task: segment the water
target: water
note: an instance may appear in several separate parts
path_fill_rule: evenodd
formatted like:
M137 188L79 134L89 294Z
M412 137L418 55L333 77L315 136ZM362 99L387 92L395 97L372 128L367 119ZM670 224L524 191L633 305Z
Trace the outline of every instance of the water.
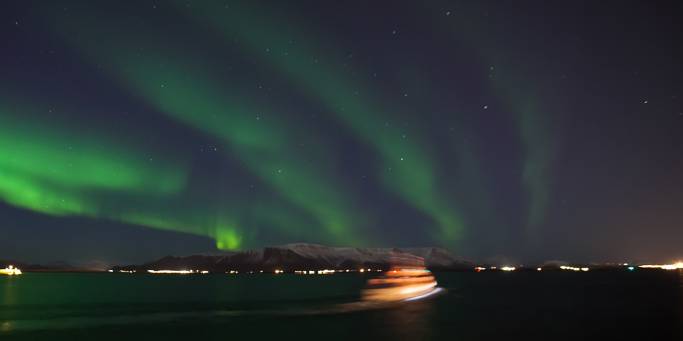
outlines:
M272 275L198 275L194 276L56 273L30 273L17 277L0 277L0 340L119 340L123 339L207 340L287 338L341 340L364 339L428 340L433 339L464 340L537 340L630 339L683 340L683 272L644 271L624 272L594 272L584 273L519 272L511 273L436 273L439 285L447 290L444 294L425 300L381 306L359 303L360 292L368 277L360 274L341 274L324 276Z

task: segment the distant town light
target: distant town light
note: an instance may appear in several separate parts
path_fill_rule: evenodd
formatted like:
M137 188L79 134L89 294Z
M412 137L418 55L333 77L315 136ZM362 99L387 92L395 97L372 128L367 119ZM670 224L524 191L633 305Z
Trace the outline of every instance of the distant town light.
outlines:
M193 270L147 270L148 273L153 274L192 274L196 272Z
M654 268L666 270L674 270L683 269L683 262L678 262L673 264L655 265L640 265L639 268Z
M18 268L14 267L13 265L9 265L9 266L3 269L0 269L0 275L11 275L9 276L21 275L22 273L22 271Z

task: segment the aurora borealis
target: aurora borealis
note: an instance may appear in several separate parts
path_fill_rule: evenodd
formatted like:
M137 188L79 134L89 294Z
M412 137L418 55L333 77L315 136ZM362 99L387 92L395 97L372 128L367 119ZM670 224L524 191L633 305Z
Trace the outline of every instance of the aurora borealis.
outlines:
M0 231L14 242L0 241L1 256L29 259L78 258L139 260L162 254L241 249L279 243L302 242L355 246L440 246L469 257L549 258L666 257L681 255L683 213L683 121L680 28L673 5L637 3L626 6L580 2L551 5L540 2L406 2L148 1L107 4L84 1L27 2L6 3L2 12L0 80ZM657 20L659 13L671 13L667 20Z

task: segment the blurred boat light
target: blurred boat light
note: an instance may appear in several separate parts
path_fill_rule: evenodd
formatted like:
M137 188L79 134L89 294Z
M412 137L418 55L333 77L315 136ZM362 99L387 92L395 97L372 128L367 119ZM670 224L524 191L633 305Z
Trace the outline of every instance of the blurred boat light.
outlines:
M429 270L422 268L395 268L385 272L385 275L377 278L372 278L368 280L368 287L363 291L362 295L364 301L379 302L404 301L417 299L429 296L433 293L437 284L435 279Z

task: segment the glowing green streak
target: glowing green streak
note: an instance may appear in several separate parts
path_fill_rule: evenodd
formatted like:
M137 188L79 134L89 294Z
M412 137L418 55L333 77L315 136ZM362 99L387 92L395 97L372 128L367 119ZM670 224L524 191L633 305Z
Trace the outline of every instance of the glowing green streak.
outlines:
M556 143L553 133L552 127L546 119L549 114L540 110L541 102L538 97L533 95L535 89L540 89L544 85L537 85L522 72L504 72L508 70L518 70L521 66L510 64L511 59L516 61L507 54L497 45L487 46L481 41L496 41L475 33L489 32L490 28L481 26L480 22L464 15L460 20L448 20L444 18L442 8L446 5L432 8L433 14L458 37L474 47L473 52L483 63L482 67L494 66L495 75L492 81L492 87L502 100L516 115L516 121L525 155L523 170L522 182L529 196L529 205L526 226L530 238L534 236L530 234L540 226L544 221L550 195L552 165L554 160L554 148ZM473 8L468 8L468 11L479 12Z
M228 37L239 37L240 45L248 49L249 53L262 59L287 76L295 84L315 98L381 156L382 168L378 170L381 174L385 186L405 200L434 219L439 227L441 240L452 241L458 239L462 226L462 222L452 206L444 201L438 190L438 184L433 171L434 166L425 149L402 138L404 132L386 125L382 117L390 117L382 114L387 111L363 95L370 92L342 72L337 71L333 65L343 64L331 62L331 57L319 50L305 46L300 40L302 34L283 35L278 27L261 13L257 15L244 8L233 5L227 10L203 3L188 9L196 13L200 23L207 21ZM293 36L297 38L296 46L292 46L288 43Z
M286 130L276 128L273 124L256 119L257 114L264 111L243 105L238 101L230 98L219 84L215 84L207 77L200 77L201 71L185 66L168 66L161 70L157 70L152 63L138 61L127 61L121 69L126 71L125 80L162 111L172 116L176 119L224 140L233 152L238 155L248 168L293 203L315 216L319 224L325 228L338 242L361 242L352 235L351 213L340 194L342 190L333 188L331 179L326 178L318 171L300 166L303 162L296 160L297 152L290 144L291 139L286 136ZM198 84L202 90L197 90Z
M533 229L543 222L550 195L549 189L551 168L553 159L554 144L546 125L541 120L536 110L532 107L522 112L520 123L521 134L526 150L526 160L523 171L523 181L530 195L531 199L527 223L529 228Z
M150 153L141 153L135 148L107 138L104 133L97 134L98 138L90 138L63 127L57 122L48 121L38 113L40 109L15 100L2 99L0 107L0 199L12 205L50 215L61 216L76 215L94 218L103 218L157 228L171 229L182 232L196 233L196 218L184 216L168 219L159 218L159 209L146 207L144 203L137 203L132 210L127 202L112 204L111 196L147 196L157 200L163 200L165 196L177 194L184 188L186 172L184 165L166 161L157 156L154 164L147 163L146 155ZM241 243L233 227L212 224L203 234L214 237L227 247L236 247Z
M298 159L299 150L293 144L293 138L284 122L257 120L258 113L265 111L235 97L225 85L212 81L209 71L168 58L179 53L160 53L160 48L142 55L122 54L116 51L132 50L130 42L135 41L147 46L142 38L136 37L134 32L129 32L131 40L121 44L115 39L107 40L93 34L102 26L100 22L88 24L91 35L83 33L79 36L91 44L74 41L92 60L107 62L110 74L129 87L131 91L166 114L199 130L220 138L245 166L289 201L314 217L316 221L336 242L362 244L361 238L352 232L358 223L354 218L349 200L343 196L344 190L336 186L333 178L327 175L328 171L319 163L317 168L310 168L311 160ZM221 240L219 247L236 244L239 239L231 234L216 234Z
M495 80L493 86L502 98L517 115L517 123L524 152L524 160L522 182L529 196L529 205L526 226L529 237L533 237L532 233L543 223L550 195L551 175L552 165L554 158L553 154L555 142L552 136L552 129L545 119L547 114L539 110L538 100L529 95L528 85L524 94L519 89L518 83L529 83L527 82L515 82L511 77L506 80Z
M29 209L34 211L57 216L70 215L88 215L95 211L93 207L83 198L79 197L77 194L66 191L56 190L29 177L22 176L18 174L13 174L5 169L0 169L0 198L6 202L12 205Z
M212 237L216 240L216 248L223 250L230 250L237 249L240 247L242 239L234 230L225 228L217 229L218 233Z
M175 193L184 187L185 181L183 173L175 170L161 171L163 166L153 168L140 154L136 157L128 150L123 150L112 141L96 140L88 140L71 132L59 133L54 126L50 129L40 124L28 124L19 120L12 119L13 114L31 116L35 109L25 107L12 110L0 107L0 167L5 170L10 170L29 178L37 178L45 182L55 183L67 188L84 189L99 189L136 191L140 192Z
M201 222L202 220L206 220L207 213L203 213L204 218L199 218L187 217L179 219L177 217L172 219L162 217L153 213L146 212L144 213L128 213L120 217L121 221L132 224L193 234L201 236L208 236L215 240L217 248L223 250L232 250L240 248L242 244L242 239L234 225L221 220L213 223Z

